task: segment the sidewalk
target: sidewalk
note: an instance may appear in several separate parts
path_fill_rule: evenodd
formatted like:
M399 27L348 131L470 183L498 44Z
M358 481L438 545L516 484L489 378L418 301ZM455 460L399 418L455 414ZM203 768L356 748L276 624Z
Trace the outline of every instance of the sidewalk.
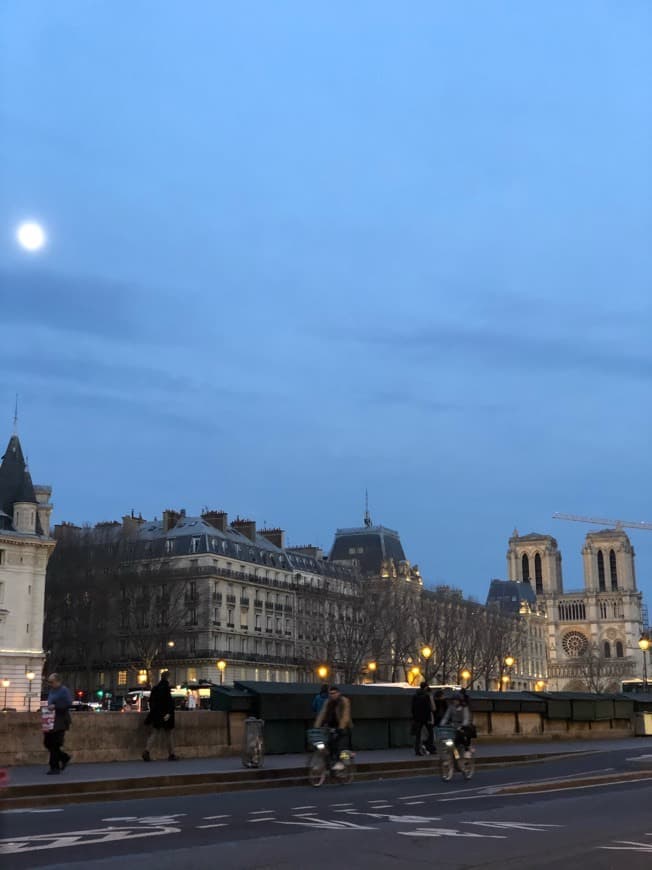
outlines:
M122 780L136 780L156 777L175 778L211 774L243 774L255 772L244 770L239 756L182 760L170 763L162 757L149 763L134 761L125 762L74 764L75 759L60 777L46 777L47 757L44 751L42 765L18 766L9 769L11 787L41 784L86 783ZM624 749L650 750L651 743L646 742L644 738L556 741L550 742L533 741L529 742L513 741L484 743L481 739L477 742L477 759L481 764L498 763L509 763L510 759L543 758L562 754L613 751ZM416 757L410 748L398 749L356 752L356 767L394 765L418 767L428 760ZM298 754L265 756L263 770L293 772L306 766L306 753Z

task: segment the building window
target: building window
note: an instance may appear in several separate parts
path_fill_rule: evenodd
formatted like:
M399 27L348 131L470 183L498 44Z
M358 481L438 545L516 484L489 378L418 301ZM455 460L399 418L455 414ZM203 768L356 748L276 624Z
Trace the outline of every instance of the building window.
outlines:
M601 601L599 604L601 618L606 619L607 617L607 602Z
M604 561L604 557L602 551L600 550L597 555L598 575L599 591L606 592L605 570Z
M603 646L604 652L604 657L606 658L610 658L611 656L611 647L609 641L605 641Z
M170 554L174 552L174 540L167 539L165 543L165 552L166 554Z
M191 540L191 546L190 553L197 553L200 551L201 537L193 537Z
M122 670L118 672L117 683L119 687L123 687L127 685L127 670Z
M535 556L535 578L536 594L543 594L542 563L541 556L538 552Z
M5 562L5 551L4 549L0 549L0 565L3 565Z
M4 583L0 581L0 604L4 602Z
M98 684L103 687L105 680L105 674L103 671L98 673Z
M234 613L233 609L228 609L227 612L227 627L233 628L234 626Z
M617 591L618 587L617 566L616 559L616 555L613 549L609 553L610 572L611 586L612 591Z
M527 554L523 554L522 559L522 578L523 582L530 583L530 576L529 559Z
M623 658L624 656L624 650L623 645L621 641L617 641L616 644L616 657L619 658Z

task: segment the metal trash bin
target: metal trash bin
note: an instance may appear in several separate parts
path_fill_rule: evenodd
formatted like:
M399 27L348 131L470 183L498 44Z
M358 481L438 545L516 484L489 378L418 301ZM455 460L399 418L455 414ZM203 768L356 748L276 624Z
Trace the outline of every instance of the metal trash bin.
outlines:
M244 732L242 752L242 763L245 768L262 768L264 760L264 720L253 717L248 717L244 723Z

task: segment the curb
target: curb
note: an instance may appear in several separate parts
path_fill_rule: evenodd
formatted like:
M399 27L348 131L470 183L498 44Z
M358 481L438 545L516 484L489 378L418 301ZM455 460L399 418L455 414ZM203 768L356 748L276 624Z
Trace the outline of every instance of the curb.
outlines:
M191 774L173 774L126 779L72 782L63 782L8 786L0 803L0 810L15 809L85 803L207 794L308 785L306 767L267 769ZM356 766L355 780L362 781L432 776L439 774L437 760L433 758L388 762L365 762ZM541 763L547 760L557 760L568 757L569 753L538 753L526 755L498 756L476 759L476 768L492 768ZM587 752L573 752L572 757L588 754Z

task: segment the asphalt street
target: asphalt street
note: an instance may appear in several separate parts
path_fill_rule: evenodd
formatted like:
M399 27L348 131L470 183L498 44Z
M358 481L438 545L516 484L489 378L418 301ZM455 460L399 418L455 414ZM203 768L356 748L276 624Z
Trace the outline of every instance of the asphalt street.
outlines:
M550 868L557 865L598 870L626 867L630 870L652 867L652 780L622 781L546 791L545 784L552 781L641 770L631 758L649 751L642 745L640 750L614 749L534 765L479 771L469 784L458 776L448 785L435 776L311 788L305 787L210 795L74 805L62 808L7 811L1 815L0 853L3 869L76 866L176 869L182 864L195 868L310 868L314 870L417 867L436 864L444 868ZM499 789L512 784L534 784L534 791L505 795Z

